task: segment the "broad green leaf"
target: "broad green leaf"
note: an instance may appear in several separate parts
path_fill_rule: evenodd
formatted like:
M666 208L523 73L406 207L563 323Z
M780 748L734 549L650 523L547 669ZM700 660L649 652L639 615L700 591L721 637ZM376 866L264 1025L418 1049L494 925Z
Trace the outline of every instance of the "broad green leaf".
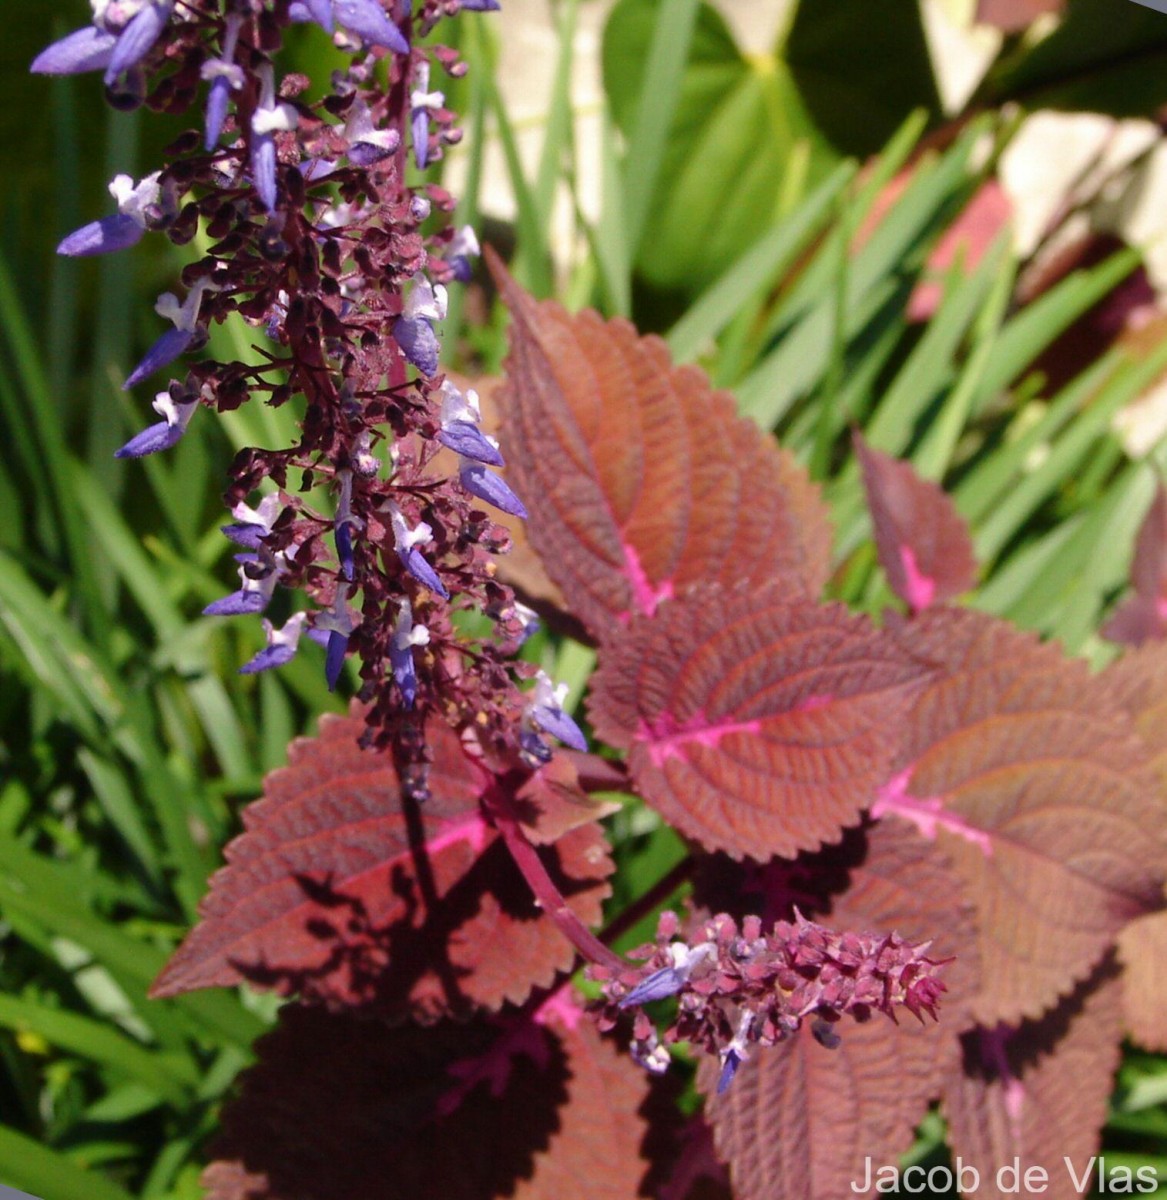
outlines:
M699 7L689 55L657 179L636 264L647 280L656 286L694 291L728 267L770 224L779 211L783 179L790 157L800 145L810 145L809 180L816 183L837 159L808 118L787 66L775 56L749 60L741 54L723 20L711 7ZM655 101L644 92L654 84L648 73L659 13L668 7L651 0L621 0L608 20L603 41L603 78L614 120L629 138L636 133L633 149L651 144L645 131L657 126L642 124ZM627 171L635 171L639 164L630 158ZM663 122L663 111L652 119Z
M782 51L804 104L814 122L838 152L865 156L879 151L911 111L922 108L938 115L940 106L918 0L801 0Z

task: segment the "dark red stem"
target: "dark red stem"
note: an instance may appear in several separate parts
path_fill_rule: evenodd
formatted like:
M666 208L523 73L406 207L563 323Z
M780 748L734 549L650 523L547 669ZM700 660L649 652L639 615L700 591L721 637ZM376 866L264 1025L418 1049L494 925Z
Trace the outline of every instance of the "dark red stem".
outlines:
M554 922L557 927L585 959L619 972L627 969L628 964L599 940L570 908L515 816L509 798L496 788L487 799L489 810L516 865L530 886L538 904Z

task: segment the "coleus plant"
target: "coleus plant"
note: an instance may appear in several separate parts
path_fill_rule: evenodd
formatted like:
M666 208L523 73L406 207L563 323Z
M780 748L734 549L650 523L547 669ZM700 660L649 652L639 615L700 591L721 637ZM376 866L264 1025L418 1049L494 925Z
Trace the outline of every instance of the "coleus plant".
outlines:
M239 589L210 612L261 613L278 585L303 589L315 606L293 615L244 670L278 668L309 630L326 643L330 684L355 649L363 682L353 713L294 743L213 880L198 923L156 983L156 995L244 983L289 998L225 1115L205 1180L210 1197L635 1196L839 1197L900 1156L930 1105L939 1100L953 1152L987 1179L1013 1159L1047 1170L1052 1195L1071 1195L1094 1150L1124 1029L1151 1046L1167 1046L1155 992L1167 948L1160 912L1167 861L1161 730L1167 667L1154 645L1095 677L1052 646L953 601L976 581L969 536L942 490L856 438L881 564L906 612L876 622L829 599L832 527L817 488L793 457L735 412L732 398L627 324L533 300L492 262L512 323L498 446L481 431L475 394L440 374L441 288L469 273L470 233L425 223L454 202L433 185L408 186L405 149L423 169L458 132L429 80L431 60L457 73L457 55L416 41L459 4L332 0L220 3L115 0L95 6L95 24L42 54L39 71L103 70L114 99L184 109L207 81L205 130L154 177L115 186L120 212L65 239L65 254L116 250L159 228L181 243L203 222L215 243L186 274L187 298L159 304L175 324L127 380L131 386L200 346L207 323L238 311L271 337L270 368L197 361L155 401L163 420L126 444L126 457L169 449L200 407L232 408L253 392L307 402L300 446L243 453L232 469L230 538L242 547ZM568 617L598 648L586 712L605 753L590 753L558 690L513 660L531 620L504 582L507 536L480 503L519 517ZM623 912L602 912L614 867L601 823L614 789L654 810L686 839L685 860ZM274 76L281 30L295 19L330 30L353 57L320 105L302 104L303 80ZM610 944L686 884L685 908L660 914L657 940L625 961ZM681 1121L672 1058L695 1059L705 1115ZM485 610L495 632L471 640L453 616ZM1139 561L1156 561L1151 607L1161 603L1154 533L1144 534ZM331 488L332 515L308 505L312 485Z

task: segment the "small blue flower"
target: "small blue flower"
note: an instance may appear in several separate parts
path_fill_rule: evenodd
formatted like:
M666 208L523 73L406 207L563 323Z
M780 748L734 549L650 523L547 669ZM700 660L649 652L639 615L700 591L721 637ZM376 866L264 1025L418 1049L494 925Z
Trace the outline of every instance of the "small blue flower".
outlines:
M317 615L314 626L308 633L312 639L325 645L326 649L325 674L327 684L330 691L334 690L341 674L349 640L356 626L349 608L347 588L338 588L333 608L329 611Z
M367 106L359 97L351 106L344 128L344 136L349 144L348 159L359 167L368 167L394 154L400 146L400 135L396 129L379 130L375 127Z
M111 84L123 73L138 65L154 46L172 15L176 0L151 0L126 22L118 37L103 78L107 85ZM109 11L115 6L110 4L106 6L107 20Z
M231 510L235 522L221 527L221 531L232 541L253 551L258 551L264 539L270 533L284 506L277 492L263 497L254 509L244 502L237 503Z
M292 105L277 100L275 89L273 70L270 64L265 64L256 69L261 81L259 102L251 120L250 158L253 183L267 211L273 214L278 200L277 167L277 154L274 133L294 130L298 123L298 112Z
M255 555L245 556L239 568L241 586L237 591L205 607L203 611L205 615L219 616L238 615L254 615L263 612L271 600L278 577L283 572L279 560L282 556L277 554L275 563L264 567Z
M529 730L533 726L551 735L567 746L580 751L587 751L586 739L573 718L562 709L568 689L566 684L554 685L545 672L540 669L536 676L536 685L524 710L522 720L523 728Z
M378 0L333 0L332 9L336 22L349 32L356 35L367 44L383 47L401 54L409 54L409 45L399 30L389 18Z
M415 73L416 87L410 92L411 118L411 128L415 160L419 169L425 169L429 160L429 138L430 112L443 108L445 101L444 93L437 91L428 91L430 70L428 62L424 61L418 64Z
M388 509L398 557L407 571L427 588L444 599L449 599L449 594L435 571L416 548L420 544L427 544L433 540L431 527L426 522L420 522L415 529L410 530L403 514L395 504L388 502Z
M728 1048L722 1056L722 1069L720 1073L716 1089L718 1095L724 1094L728 1089L737 1071L743 1060L742 1056L733 1048Z
M480 432L481 411L478 393L472 388L463 393L447 379L442 385L441 427L437 436L440 442L463 458L499 467L506 465L495 441Z
M298 612L291 617L280 630L276 630L270 621L265 618L262 623L267 637L267 645L238 671L242 674L253 674L282 666L289 662L295 655L307 616L305 612Z
M148 215L157 208L161 194L160 172L154 172L135 185L130 175L118 174L109 185L109 191L118 204L118 213L90 223L76 230L61 241L57 248L57 254L74 257L95 255L127 248L137 243L147 227Z
M470 282L473 276L473 267L470 259L480 257L481 249L476 236L471 226L465 225L458 229L446 247L445 260L450 267L455 279L464 283Z
M519 621L522 628L521 640L520 644L536 634L541 628L541 622L535 610L516 600L512 605L514 617Z
M677 994L688 981L694 969L716 953L716 946L711 942L701 943L691 949L683 943L675 942L668 949L673 960L672 965L660 969L647 976L619 1001L619 1007L623 1008L641 1005Z
M502 478L479 463L462 460L459 474L460 482L466 491L490 504L504 512L522 519L527 519L528 513L520 499Z
M742 1015L738 1028L733 1039L721 1054L722 1068L717 1086L717 1094L721 1095L728 1089L739 1067L749 1057L748 1037L756 1015L750 1011L745 1011Z
M334 531L339 562L345 578L350 581L354 578L354 555L352 535L353 528L362 524L351 512L353 474L351 470L340 470L336 473L340 484L340 495L334 521Z
M197 281L190 290L185 301L180 304L172 293L165 293L156 301L155 312L174 323L175 328L162 335L154 344L123 384L123 390L128 390L156 371L168 365L181 355L193 342L198 331L198 317L204 292L214 287L206 278Z
M90 25L74 32L50 45L35 58L30 67L30 72L51 75L68 75L103 69L108 66L118 39L117 35Z
M171 448L181 440L199 403L197 398L187 401L176 401L169 390L158 392L152 406L164 419L142 431L114 453L116 458L140 457Z
M332 33L333 27L332 0L294 0L289 9L289 15L293 21L312 21L318 24L328 33Z
M335 172L340 164L338 160L332 160L319 157L302 159L297 165L297 169L306 182L314 182L326 178Z
M461 0L460 9L468 11L499 11L501 6L499 0Z
M417 690L417 679L413 651L414 647L428 644L430 639L429 629L424 625L413 625L412 607L407 599L401 603L390 647L390 659L393 676L400 690L406 707L411 709L415 702Z
M549 763L553 757L553 752L546 742L532 729L521 729L519 736L520 749L529 761L528 765L535 767L539 765Z
M219 139L226 116L230 92L241 90L245 80L243 69L233 61L243 17L238 12L227 15L222 57L205 61L200 69L201 78L211 83L207 102L204 147L207 152L212 151Z
M440 344L433 327L433 322L444 320L447 312L447 293L444 285L432 285L421 273L414 275L411 288L406 298L402 313L394 322L393 335L407 359L428 378L438 373Z

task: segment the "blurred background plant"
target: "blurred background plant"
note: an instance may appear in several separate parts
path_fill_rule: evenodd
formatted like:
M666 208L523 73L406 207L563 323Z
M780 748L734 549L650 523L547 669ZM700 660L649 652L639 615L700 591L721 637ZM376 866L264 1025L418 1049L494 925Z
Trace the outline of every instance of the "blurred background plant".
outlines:
M949 488L973 530L984 578L968 602L1060 641L1099 664L1112 652L1097 632L1125 589L1134 538L1160 475L1167 418L1167 150L1159 117L1167 100L1167 16L1120 0L723 0L505 0L502 18L460 17L458 37L472 70L450 93L467 135L443 168L465 220L510 254L521 284L662 333L677 360L699 362L823 481L836 519L834 594L875 613L891 599L878 571L850 443L851 427ZM179 129L100 106L92 79L32 80L26 66L44 45L88 19L84 0L7 0L0 87L0 446L0 1084L0 1180L47 1199L197 1196L201 1147L255 1036L273 1017L271 1000L219 992L148 1002L145 990L187 927L243 805L322 712L340 710L311 651L278 672L243 678L234 669L259 648L260 629L199 616L233 576L218 529L225 464L240 446L285 444L294 412L253 406L196 425L168 457L124 464L111 455L142 423L141 403L118 384L155 334L148 301L174 279L180 252L155 238L115 261L54 258L60 236L107 211L106 183L118 171L140 178ZM1167 1178L1167 1058L1132 1046L1125 1057L1104 1142L1108 1165L1152 1165ZM453 296L445 341L454 367L470 375L496 374L504 351L503 320L482 277ZM619 865L614 906L643 890L681 856L679 839L642 805L626 805L612 828ZM567 638L542 635L528 649L580 698L592 652ZM318 30L303 29L287 66L326 79L332 51ZM211 354L247 358L251 333L233 324L212 330ZM938 1120L922 1128L914 1160L943 1153Z

